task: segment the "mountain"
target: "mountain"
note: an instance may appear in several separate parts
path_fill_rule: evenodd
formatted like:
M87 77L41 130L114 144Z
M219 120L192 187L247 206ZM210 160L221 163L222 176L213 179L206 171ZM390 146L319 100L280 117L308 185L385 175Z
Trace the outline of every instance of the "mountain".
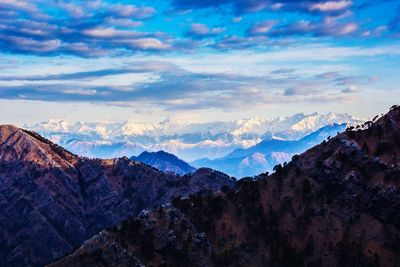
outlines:
M103 264L110 266L123 262L129 262L134 266L397 266L400 261L400 166L400 107L396 106L386 115L378 119L375 123L369 122L354 130L350 129L294 158L289 164L277 167L272 176L261 175L253 179L244 179L237 182L235 189L226 189L217 193L205 192L192 195L188 198L174 198L171 206L164 206L141 213L138 217L127 220L120 227L101 232L72 254L50 266L99 266Z
M233 186L235 180L219 172L203 168L189 175L180 176L170 173L164 173L147 165L124 158L103 160L78 157L34 132L23 130L13 126L2 125L0 131L0 266L41 266L72 251L90 237L102 230L117 224L130 216L138 214L141 210L170 201L171 197L179 195L185 196L205 189L218 190L223 186Z
M188 123L171 120L167 120L157 123L143 123L103 121L97 122L79 122L73 123L62 120L53 120L33 125L24 125L23 127L37 132L45 137L78 155L97 158L109 158L138 155L144 151L149 151L153 152L161 150L171 153L189 162L205 157L213 159L222 157L238 148L248 148L272 136L276 139L289 140L298 140L322 127L333 123L355 125L361 123L362 119L353 117L347 114L337 114L333 113L323 114L306 114L300 113L295 115L286 117L280 117L269 119L255 117L250 119L226 122Z
M197 169L180 159L174 155L164 151L152 152L148 152L146 151L142 153L137 157L133 157L129 158L146 164L165 172L172 172L181 175L192 173Z
M95 141L84 141L77 139L70 139L65 143L61 143L61 145L67 147L69 151L74 151L75 154L93 158L114 158L121 157L132 154L137 155L145 151L145 150L141 145L123 142L112 142L104 140L99 141L93 140Z
M274 166L278 164L282 164L289 161L295 155L301 153L331 136L335 136L339 132L346 130L346 124L331 124L325 126L310 134L298 140L283 140L273 138L267 139L249 148L240 148L235 150L222 158L212 160L207 158L200 159L191 163L196 167L206 167L215 168L225 173L239 178L247 176L253 176L265 172L271 172Z

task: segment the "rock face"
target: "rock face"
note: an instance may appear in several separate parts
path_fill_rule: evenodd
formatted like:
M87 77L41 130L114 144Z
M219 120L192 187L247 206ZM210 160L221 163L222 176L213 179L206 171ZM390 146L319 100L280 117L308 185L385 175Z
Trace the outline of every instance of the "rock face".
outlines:
M358 129L348 130L292 159L287 165L277 167L272 175L237 181L235 189L224 188L222 192L215 193L207 192L194 194L187 198L174 198L171 206L160 207L149 212L142 213L136 218L125 221L120 228L115 228L105 232L109 239L106 245L91 240L92 244L102 253L107 251L112 244L117 244L128 251L118 255L126 260L136 259L146 266L399 266L400 259L400 107L393 107L390 112L374 123L370 122ZM102 265L84 248L79 248L79 254L72 254L51 266L68 266L72 263L93 259L95 267Z
M104 229L116 225L130 216L138 214L141 210L167 202L174 196L180 195L185 196L203 189L218 190L224 185L233 186L235 180L223 174L209 169L200 169L191 175L179 176L169 173L164 173L141 163L124 158L108 160L81 158L48 141L36 133L5 125L0 128L0 266L11 266L42 265L71 252L89 238Z
M129 159L138 161L147 164L160 170L166 172L172 172L176 174L181 175L193 173L196 169L174 155L161 150L157 152L148 152L146 151L142 153L137 157L132 157Z
M140 261L120 244L114 240L114 236L105 231L102 231L97 235L83 244L81 248L74 252L68 259L72 259L65 263L67 267L76 266L120 266L141 267L145 267ZM63 265L63 261L61 261L57 264Z

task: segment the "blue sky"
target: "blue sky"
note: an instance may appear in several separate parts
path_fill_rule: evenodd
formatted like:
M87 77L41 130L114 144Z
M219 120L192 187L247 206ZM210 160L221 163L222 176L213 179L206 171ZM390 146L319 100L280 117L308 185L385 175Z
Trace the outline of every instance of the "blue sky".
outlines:
M18 124L39 122L52 118L72 120L103 120L158 121L168 118L193 121L231 120L255 116L268 117L288 115L299 112L346 112L361 116L370 116L386 111L391 105L399 103L400 61L400 5L399 1L314 0L304 1L282 0L226 0L116 1L96 0L90 1L0 0L0 122Z

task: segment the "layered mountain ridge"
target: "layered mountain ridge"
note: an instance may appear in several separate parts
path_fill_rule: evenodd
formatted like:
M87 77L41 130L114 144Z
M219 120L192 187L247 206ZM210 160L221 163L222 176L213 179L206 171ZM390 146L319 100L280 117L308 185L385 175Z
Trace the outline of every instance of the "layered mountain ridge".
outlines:
M271 136L277 139L290 140L297 140L324 126L334 123L356 125L364 120L345 114L337 114L333 113L323 114L314 113L310 114L299 113L295 115L270 119L256 117L249 119L227 122L187 123L170 120L166 120L159 123L106 122L80 122L72 123L62 120L52 120L34 125L25 125L24 128L31 129L41 134L56 143L79 155L100 158L108 158L137 155L146 150L152 152L163 150L189 162L205 157L212 159L222 157L238 148L248 148Z
M11 125L1 125L0 131L0 266L40 266L64 255L83 243L87 239L104 229L118 224L123 220L138 213L143 209L169 202L171 197L180 195L184 196L205 189L218 190L223 186L231 187L234 183L233 179L219 172L203 168L189 175L180 176L170 173L165 173L144 164L124 158L103 160L78 157L34 132L23 130Z
M397 266L400 261L400 164L400 106L394 106L387 115L356 128L351 128L295 157L285 166L277 165L272 176L261 175L252 179L244 179L237 182L235 189L224 188L223 192L213 193L208 191L192 195L188 198L175 198L170 206L164 206L141 213L138 217L127 220L119 227L108 230L87 241L85 245L66 258L56 262L50 266L111 266L117 263L130 261L133 266Z
M252 176L266 172L271 172L274 166L288 162L294 155L299 154L328 138L335 136L336 134L345 130L347 125L345 124L337 124L333 124L327 125L298 140L285 140L273 138L266 139L255 145L248 148L240 148L235 150L224 157L212 160L205 158L194 161L192 164L197 167L206 167L215 168L230 175L240 178L248 176Z

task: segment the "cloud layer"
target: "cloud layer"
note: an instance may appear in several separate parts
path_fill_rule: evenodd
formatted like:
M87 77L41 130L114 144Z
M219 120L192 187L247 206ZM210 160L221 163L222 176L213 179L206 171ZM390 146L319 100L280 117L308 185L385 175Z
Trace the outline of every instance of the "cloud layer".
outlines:
M140 103L155 105L164 110L205 109L215 109L227 111L243 107L251 103L252 107L278 103L315 102L329 102L350 99L346 94L360 92L359 87L372 81L372 77L362 76L348 76L340 71L328 72L320 72L312 75L303 73L300 69L286 69L278 68L266 73L261 72L247 73L190 71L185 67L164 61L135 61L134 64L128 65L118 68L110 68L76 72L41 75L1 75L0 98L5 99L56 101L89 102L107 103L111 105L136 105ZM114 81L128 80L119 84Z
M0 48L2 52L46 56L50 56L67 54L83 57L100 57L110 55L123 55L135 53L148 53L152 54L182 52L189 53L199 49L242 49L277 46L285 46L293 44L292 36L347 38L363 39L368 38L379 38L385 35L396 37L399 31L398 20L392 7L393 3L389 1L385 10L392 12L394 16L383 16L379 19L373 18L360 20L356 17L367 8L374 9L372 2L364 3L363 8L351 0L308 0L296 1L286 0L282 1L268 0L231 0L199 1L173 0L163 5L155 1L151 7L139 2L135 5L109 2L105 0L82 1L0 0ZM258 21L253 21L252 14L257 14ZM202 13L206 8L213 15ZM275 15L276 19L264 19ZM382 3L376 5L382 7Z
M157 13L153 7L116 4L111 4L99 1L76 2L58 1L52 2L46 6L40 5L41 1L20 1L0 0L0 7L2 15L0 19L0 50L14 53L44 55L50 55L69 54L86 57L94 57L126 51L153 51L168 50L170 46L168 36L160 32L152 32L138 31L134 27L142 26L144 20L150 19ZM56 15L50 14L54 12Z
M226 6L230 6L235 12L239 14L263 11L264 10L287 10L292 11L294 10L307 13L335 13L340 12L350 7L354 2L350 0L310 0L306 1L276 0L208 0L201 1L181 0L174 0L173 3L176 9L192 9L216 7Z
M125 1L103 0L84 1L0 0L0 100L9 103L61 103L65 105L102 105L105 114L111 109L139 110L160 116L166 113L189 115L195 112L204 116L224 116L228 114L254 114L255 110L264 110L279 105L279 111L296 108L302 111L316 107L325 109L339 105L351 109L364 108L365 99L379 101L378 106L390 105L399 84L399 5L396 1L338 0L212 0L197 1L179 0Z

